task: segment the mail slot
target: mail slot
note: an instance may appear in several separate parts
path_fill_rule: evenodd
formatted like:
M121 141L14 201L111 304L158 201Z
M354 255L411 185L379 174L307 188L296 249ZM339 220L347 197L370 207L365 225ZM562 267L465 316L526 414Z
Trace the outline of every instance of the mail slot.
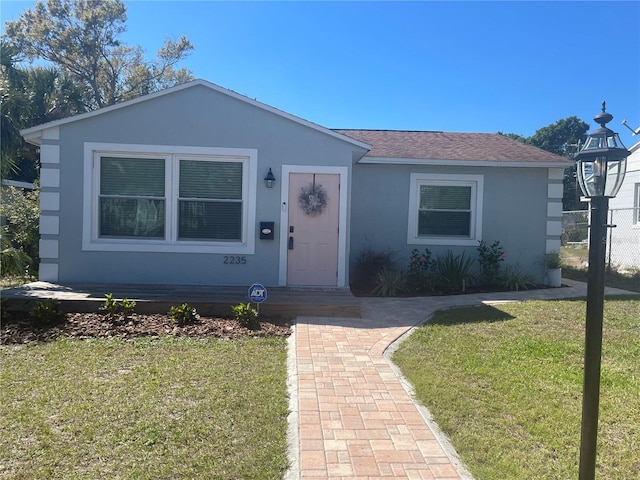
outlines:
M276 222L260 222L260 237L258 238L262 239L273 240L274 238L274 233L275 229L274 224Z

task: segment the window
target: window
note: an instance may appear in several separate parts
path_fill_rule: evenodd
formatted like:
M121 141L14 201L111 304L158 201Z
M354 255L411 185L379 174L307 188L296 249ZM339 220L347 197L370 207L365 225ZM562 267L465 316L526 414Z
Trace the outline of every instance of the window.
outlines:
M241 162L179 160L179 218L178 239L233 241L240 241L242 237L242 170L243 166Z
M411 174L408 237L408 244L457 245L476 245L481 238L482 203L483 175L465 175Z
M257 152L252 149L227 149L96 144L85 144L86 165L91 165L85 171L85 195L83 237L83 249L98 250L220 253L253 253L255 228L255 189L257 178Z
M134 237L162 239L165 235L165 159L104 157L100 158L99 226L99 236L103 238L121 238Z

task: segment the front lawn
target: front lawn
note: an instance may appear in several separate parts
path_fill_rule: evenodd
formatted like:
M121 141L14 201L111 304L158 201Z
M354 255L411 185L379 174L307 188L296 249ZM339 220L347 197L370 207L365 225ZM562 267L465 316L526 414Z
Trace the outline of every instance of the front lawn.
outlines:
M415 387L417 397L431 412L477 480L503 479L560 479L577 478L580 440L584 346L585 300L535 301L441 311L403 343L393 358ZM602 366L597 468L598 478L622 480L640 479L640 302L640 296L610 298L606 299Z
M61 338L45 343L0 346L0 477L20 479L99 479L281 479L287 467L286 438L288 407L286 385L286 338L275 337L231 339L177 337L167 336L158 338L87 340Z

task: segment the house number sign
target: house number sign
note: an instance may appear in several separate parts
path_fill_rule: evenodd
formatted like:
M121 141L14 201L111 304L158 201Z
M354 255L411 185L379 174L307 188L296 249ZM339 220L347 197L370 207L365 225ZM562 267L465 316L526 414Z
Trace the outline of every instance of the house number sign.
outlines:
M246 256L231 256L225 255L223 260L223 264L238 265L243 265L247 263L247 259Z

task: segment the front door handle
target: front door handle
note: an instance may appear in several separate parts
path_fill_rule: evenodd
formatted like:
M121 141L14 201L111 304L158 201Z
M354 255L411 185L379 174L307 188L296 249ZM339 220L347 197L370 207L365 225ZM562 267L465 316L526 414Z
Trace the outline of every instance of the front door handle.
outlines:
M293 250L294 246L294 240L292 236L290 236L288 240L288 248L289 250Z

